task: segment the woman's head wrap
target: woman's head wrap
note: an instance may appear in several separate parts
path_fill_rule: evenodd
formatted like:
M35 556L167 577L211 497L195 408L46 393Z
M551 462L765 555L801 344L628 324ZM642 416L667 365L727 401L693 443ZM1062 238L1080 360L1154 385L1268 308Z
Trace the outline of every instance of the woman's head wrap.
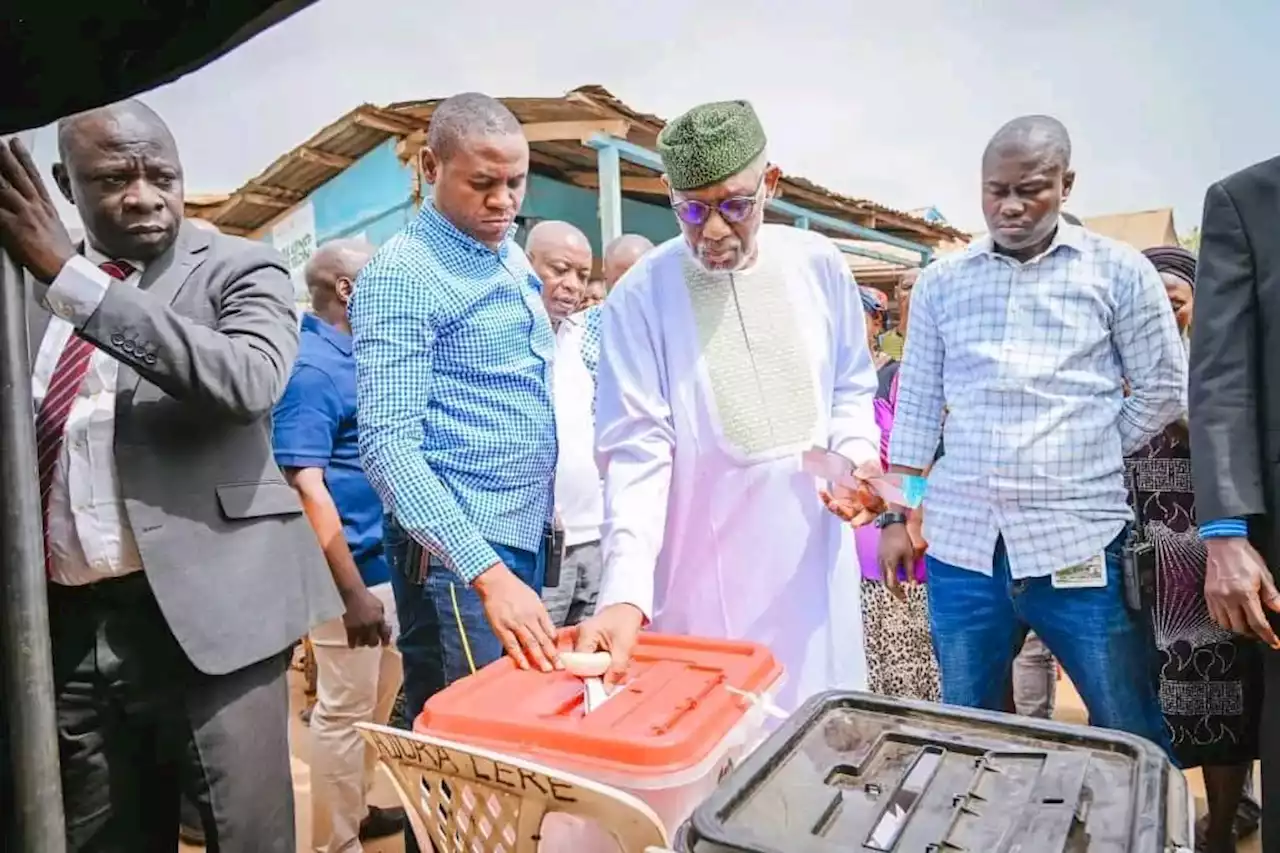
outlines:
M1170 273L1184 280L1194 288L1196 272L1196 256L1186 249L1176 246L1165 246L1147 249L1143 253L1151 262L1160 273Z

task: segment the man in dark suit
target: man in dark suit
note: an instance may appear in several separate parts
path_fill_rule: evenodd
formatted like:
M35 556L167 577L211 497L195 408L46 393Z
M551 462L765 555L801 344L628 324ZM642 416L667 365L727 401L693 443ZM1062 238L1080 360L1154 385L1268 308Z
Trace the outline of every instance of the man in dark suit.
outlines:
M1264 652L1264 701L1261 737L1264 851L1280 853L1280 685L1280 645L1274 625L1280 602L1272 570L1280 564L1280 529L1274 516L1280 503L1280 393L1280 348L1275 337L1280 311L1280 157L1250 167L1211 186L1206 195L1195 289L1196 314L1192 329L1189 382L1189 419L1195 496L1200 532L1209 548L1205 594L1213 618L1225 628L1257 639L1271 648Z
M28 327L36 413L37 453L44 515L57 712L69 851L173 850L177 837L179 791L195 800L211 850L294 853L295 839L287 732L287 650L310 626L343 612L316 541L272 455L269 416L289 377L298 339L292 284L276 253L261 244L203 231L183 222L182 172L173 138L158 116L136 101L73 116L60 124L55 183L82 215L87 241L74 248L26 151L17 142L0 150L0 242L31 275Z

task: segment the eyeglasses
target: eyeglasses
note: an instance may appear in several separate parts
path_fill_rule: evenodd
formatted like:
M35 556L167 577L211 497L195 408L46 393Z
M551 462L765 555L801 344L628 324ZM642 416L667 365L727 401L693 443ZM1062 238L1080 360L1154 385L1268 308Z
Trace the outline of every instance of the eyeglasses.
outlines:
M672 207L678 218L687 224L694 226L704 225L710 217L713 210L717 211L727 223L740 223L747 219L753 212L760 199L761 191L764 186L765 176L763 174L753 194L727 198L714 205L694 199L672 201Z

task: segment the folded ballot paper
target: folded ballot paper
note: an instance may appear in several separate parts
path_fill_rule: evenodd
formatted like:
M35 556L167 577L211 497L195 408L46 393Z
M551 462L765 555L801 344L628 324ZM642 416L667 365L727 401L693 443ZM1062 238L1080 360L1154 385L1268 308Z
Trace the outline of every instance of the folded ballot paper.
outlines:
M802 454L802 469L821 481L850 488L867 487L887 503L902 505L912 509L918 508L924 496L926 478L916 476L896 474L883 474L870 478L857 477L852 462L837 453L815 446Z

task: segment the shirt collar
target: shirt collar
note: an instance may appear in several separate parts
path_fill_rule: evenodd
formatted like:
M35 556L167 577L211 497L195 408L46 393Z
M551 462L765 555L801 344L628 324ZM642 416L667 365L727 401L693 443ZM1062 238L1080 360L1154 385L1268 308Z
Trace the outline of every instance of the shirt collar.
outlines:
M421 205L419 219L427 229L434 234L442 236L460 243L469 249L491 255L495 255L504 260L519 226L514 223L510 226L501 244L496 251L492 247L485 245L457 227L435 208L433 200L429 199Z
M352 356L352 337L336 327L328 323L313 313L307 312L302 316L301 327L302 331L313 333L319 336L344 355Z
M1043 252L1024 263L1031 264L1050 256L1061 247L1066 247L1078 253L1083 253L1085 246L1085 229L1079 226L1075 226L1063 219L1059 218L1057 230L1048 248ZM990 257L1009 257L995 252L994 238L989 233L970 245L968 253L971 257L985 256Z
M84 257L96 266L100 266L104 263L119 261L125 261L134 269L140 272L144 271L146 266L145 262L129 259L111 258L94 248L86 238L83 245L83 253Z

